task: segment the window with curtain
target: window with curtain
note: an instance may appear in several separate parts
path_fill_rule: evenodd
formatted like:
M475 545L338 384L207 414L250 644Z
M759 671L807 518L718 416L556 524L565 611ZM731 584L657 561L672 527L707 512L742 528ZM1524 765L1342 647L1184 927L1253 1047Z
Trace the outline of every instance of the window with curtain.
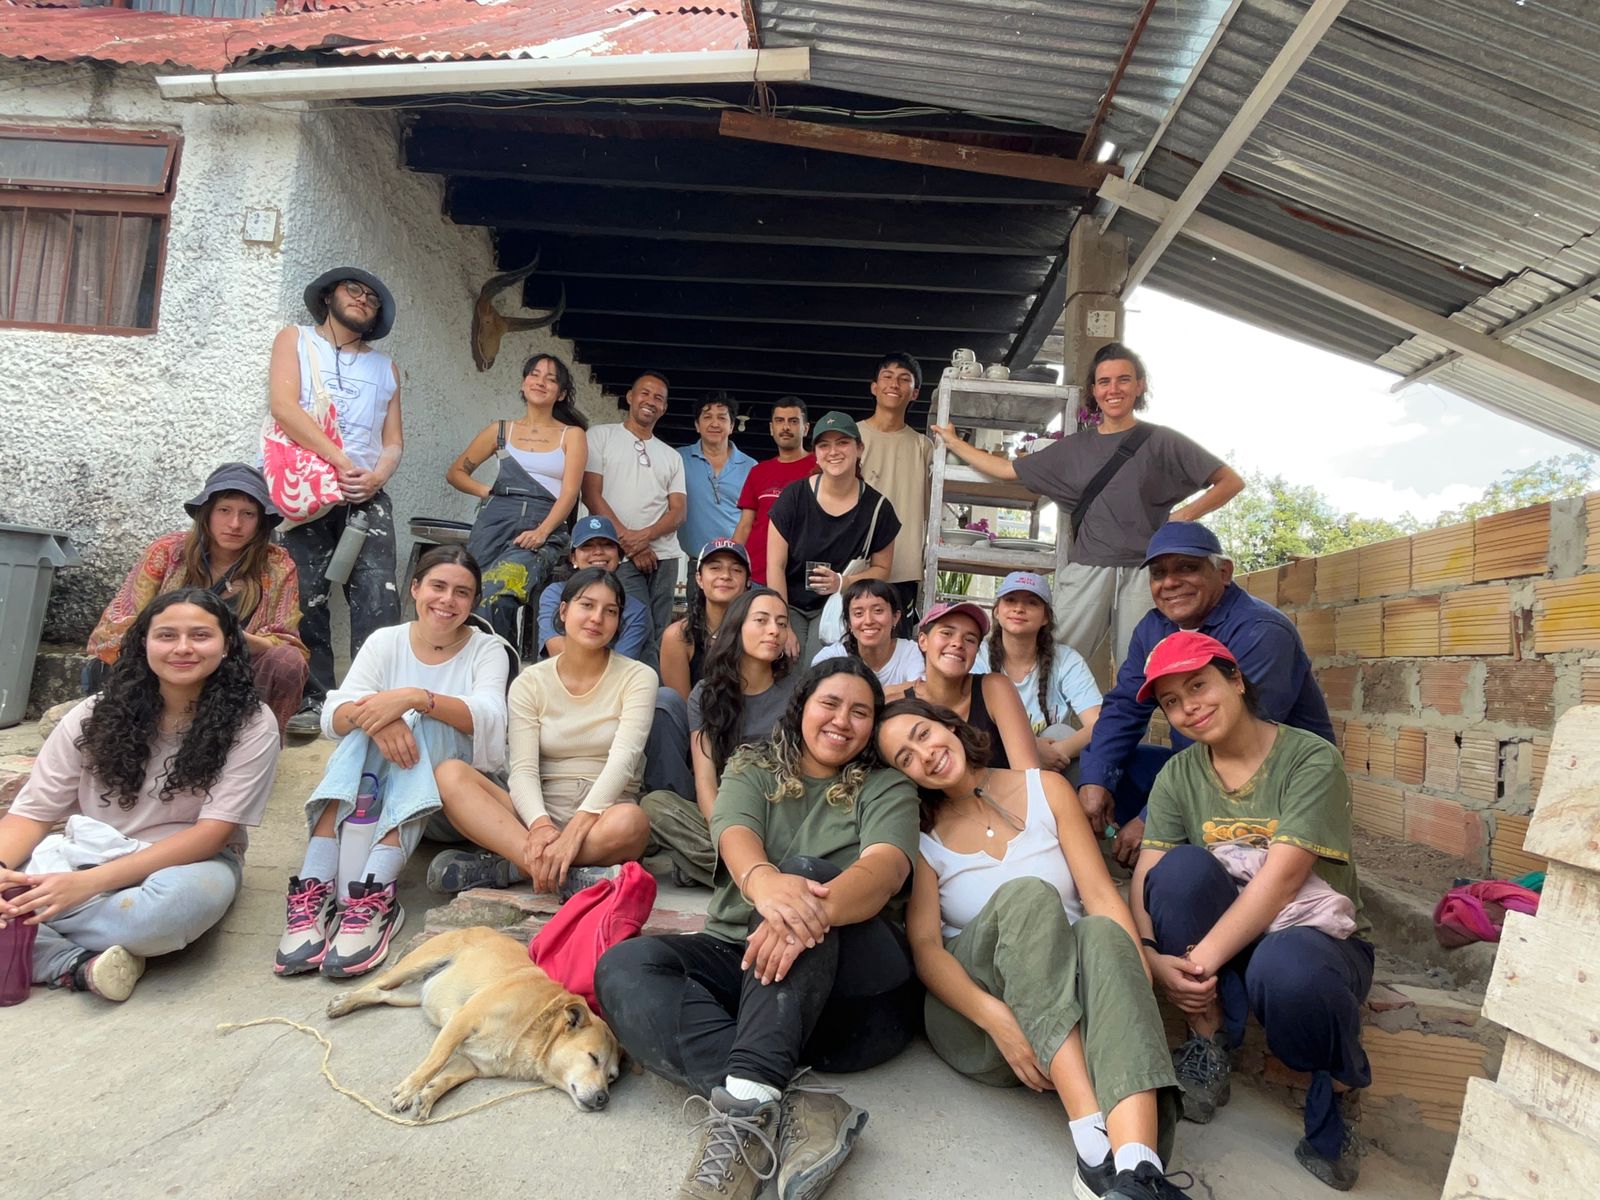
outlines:
M180 144L177 135L166 132L85 128L32 128L0 126L0 327L64 329L113 334L145 333L155 330L166 237Z

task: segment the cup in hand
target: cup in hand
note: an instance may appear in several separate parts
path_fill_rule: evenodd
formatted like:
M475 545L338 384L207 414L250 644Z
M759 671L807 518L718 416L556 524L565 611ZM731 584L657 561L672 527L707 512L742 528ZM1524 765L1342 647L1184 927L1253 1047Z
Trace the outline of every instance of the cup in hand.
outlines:
M832 570L831 564L825 561L808 560L806 564L807 584L814 587L814 577L819 572L827 572Z

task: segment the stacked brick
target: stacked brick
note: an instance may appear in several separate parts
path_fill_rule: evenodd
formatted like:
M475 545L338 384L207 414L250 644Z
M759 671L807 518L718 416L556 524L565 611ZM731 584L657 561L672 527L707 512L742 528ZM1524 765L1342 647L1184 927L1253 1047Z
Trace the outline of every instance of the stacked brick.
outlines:
M1557 718L1572 705L1600 698L1600 495L1540 505L1243 576L1239 583L1294 619L1327 697L1351 779L1357 823L1384 836L1421 843L1459 857L1469 870L1505 876L1541 868L1544 860L1525 851L1522 842Z

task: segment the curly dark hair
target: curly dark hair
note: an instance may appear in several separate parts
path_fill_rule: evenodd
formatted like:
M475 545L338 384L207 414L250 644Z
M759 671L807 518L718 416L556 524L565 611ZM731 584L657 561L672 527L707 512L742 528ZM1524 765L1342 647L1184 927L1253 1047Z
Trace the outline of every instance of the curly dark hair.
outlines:
M132 810L143 792L149 760L164 709L159 680L147 662L146 645L153 619L177 603L198 606L217 620L224 638L224 658L204 683L195 705L195 716L174 756L165 765L158 798L164 803L181 791L209 791L217 781L242 727L258 712L262 700L255 689L250 654L237 619L229 607L208 589L182 588L158 596L139 615L123 637L117 661L110 668L101 691L76 742L87 768L107 785L100 802L108 807L114 799L120 809Z
M879 713L876 726L879 731L889 719L901 716L915 716L940 724L954 733L962 747L969 766L978 769L987 766L991 759L991 742L988 735L960 718L953 710L918 697L906 697L890 703ZM920 829L927 833L933 829L938 812L948 798L943 790L918 787Z
M574 384L571 370L563 360L550 353L535 353L524 362L520 378L525 379L541 361L547 361L551 363L556 376L560 394L552 409L552 413L557 421L586 431L589 427L588 421L571 401Z
M876 674L859 659L843 655L810 666L802 676L778 724L767 741L739 747L730 760L726 773L736 773L747 767L762 768L773 773L777 785L767 800L774 805L788 799L799 799L805 792L799 764L804 748L802 740L802 718L805 705L824 680L836 674L850 674L865 681L871 692L875 717L884 707L884 692ZM869 738L860 755L845 766L824 794L827 804L847 810L852 808L871 771L882 766L874 738Z
M894 628L899 625L903 607L898 593L893 585L873 577L863 577L854 581L845 590L841 599L845 617L845 632L841 641L848 655L859 656L859 649L855 635L849 624L850 607L855 600L868 596L876 597L887 603L893 615L891 626L891 651L894 647Z
M741 686L741 670L743 658L742 627L755 601L767 596L783 604L783 598L770 588L757 586L740 595L729 605L719 628L711 637L703 668L700 706L702 729L708 752L719 776L741 741L740 733L745 701ZM791 660L783 654L771 665L774 681L786 677Z
M1034 652L1037 669L1037 685L1039 709L1047 724L1055 720L1050 707L1050 691L1055 663L1056 649L1053 606L1042 601L1045 613L1045 622L1037 632ZM992 624L988 647L988 660L990 671L1004 673L1007 666L1003 630L999 621L995 620ZM996 599L996 609L1001 600L1018 593L1014 592ZM1019 594L1033 595L1024 591Z

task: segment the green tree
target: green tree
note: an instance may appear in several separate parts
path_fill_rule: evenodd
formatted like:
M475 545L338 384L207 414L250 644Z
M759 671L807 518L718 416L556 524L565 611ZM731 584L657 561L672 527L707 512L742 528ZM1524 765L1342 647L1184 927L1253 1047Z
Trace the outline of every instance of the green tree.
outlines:
M1490 485L1479 499L1440 514L1432 524L1437 527L1461 522L1558 499L1580 496L1595 488L1600 476L1600 458L1585 451L1550 457L1525 467L1505 471L1500 479Z
M1289 484L1282 476L1253 472L1246 475L1246 490L1207 520L1234 561L1236 572L1240 574L1285 563L1294 558L1318 556L1411 533L1419 526L1409 515L1397 522L1340 513L1315 486Z

